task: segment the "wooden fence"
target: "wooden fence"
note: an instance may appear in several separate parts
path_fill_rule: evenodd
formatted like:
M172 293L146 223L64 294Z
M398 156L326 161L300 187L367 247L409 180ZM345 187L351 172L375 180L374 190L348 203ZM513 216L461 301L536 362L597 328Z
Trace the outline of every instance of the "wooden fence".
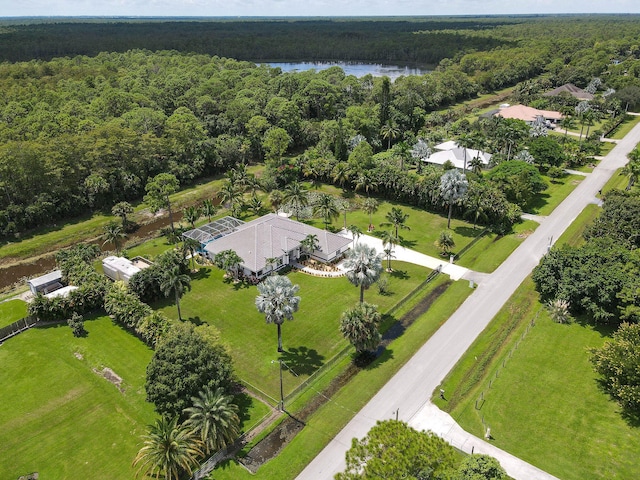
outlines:
M5 340L14 336L32 327L38 323L37 317L28 316L13 323L7 326L0 328L0 343L4 342Z

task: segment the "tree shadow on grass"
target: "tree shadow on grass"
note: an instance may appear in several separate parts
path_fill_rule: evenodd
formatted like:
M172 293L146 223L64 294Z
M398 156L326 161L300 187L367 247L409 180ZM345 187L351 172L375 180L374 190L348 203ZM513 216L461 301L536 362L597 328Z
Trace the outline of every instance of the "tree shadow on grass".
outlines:
M200 280L209 278L211 274L211 268L207 267L199 267L196 273L192 274L191 276L192 280Z
M539 193L533 198L523 207L523 211L529 213L536 214L544 207L549 203L550 195L543 193Z
M245 427L244 423L250 420L250 410L253 403L257 401L252 397L245 393L241 392L236 394L234 398L234 402L238 407L238 416L240 420L241 428Z
M202 325L206 323L205 321L201 320L199 316L194 316L196 317L190 317L186 319L183 319L187 322L189 322L197 326L198 326Z
M458 226L453 229L453 230L456 234L464 237L473 238L477 237L482 231L482 229L477 227L474 231L473 227L463 226Z
M288 368L294 373L298 375L302 374L306 375L310 375L320 368L323 364L324 356L320 355L315 349L309 349L303 345L299 347L289 348L282 353L281 358Z
M629 426L633 428L640 428L640 412L628 407L622 405L618 399L614 397L614 396L608 387L606 381L602 378L597 378L596 382L598 389L607 395L611 401L616 403L617 407L616 411L627 424Z
M409 278L409 276L406 271L407 270L393 270L390 274L391 277L396 278L403 280L405 280Z
M364 370L372 370L377 368L386 362L394 358L393 354L393 350L383 346L380 346L375 353L373 360L366 364L359 363L353 362L357 365Z

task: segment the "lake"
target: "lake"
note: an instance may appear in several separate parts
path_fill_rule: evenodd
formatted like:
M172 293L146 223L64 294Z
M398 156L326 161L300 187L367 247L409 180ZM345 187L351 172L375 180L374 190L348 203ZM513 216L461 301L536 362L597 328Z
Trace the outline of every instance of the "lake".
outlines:
M431 70L423 68L404 66L362 63L340 62L269 62L268 65L274 68L279 68L284 72L296 72L310 70L320 71L335 66L342 68L346 75L353 75L357 77L362 77L369 74L375 77L388 76L392 81L401 76L429 74Z

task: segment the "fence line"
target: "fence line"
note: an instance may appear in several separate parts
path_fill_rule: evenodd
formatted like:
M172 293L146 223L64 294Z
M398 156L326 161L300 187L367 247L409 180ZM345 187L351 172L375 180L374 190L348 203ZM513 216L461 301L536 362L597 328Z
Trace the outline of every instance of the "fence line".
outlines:
M0 329L0 343L4 342L5 340L14 336L32 327L38 323L38 319L36 317L28 316Z
M499 377L501 371L505 368L508 363L507 360L511 358L514 352L518 349L520 342L522 342L536 322L539 315L539 310L535 317L534 317L528 324L525 330L516 341L513 347L509 351L498 365L498 367L494 373L489 376L489 381L486 390L481 391L480 395L475 400L475 410L481 410L486 400L485 397L485 392L491 389L494 381ZM484 423L484 418L482 417L483 425Z
M454 258L458 259L469 250L477 243L489 232L489 228L485 228L484 230L480 232L480 234L476 236L473 240L457 253Z

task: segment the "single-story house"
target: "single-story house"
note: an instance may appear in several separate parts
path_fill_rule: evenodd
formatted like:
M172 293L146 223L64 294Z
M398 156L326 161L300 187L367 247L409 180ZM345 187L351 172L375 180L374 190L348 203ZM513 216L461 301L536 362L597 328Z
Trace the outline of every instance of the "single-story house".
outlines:
M449 161L457 168L461 170L465 168L465 158L466 160L466 168L468 171L471 160L475 158L479 158L483 164L483 168L488 168L492 155L482 151L463 147L459 147L455 141L448 141L435 146L436 152L429 157L424 159L425 162L435 164L442 165Z
M34 295L41 293L45 295L63 287L62 282L62 270L56 270L54 271L27 281L28 285L31 291Z
M238 221L234 228L223 234L219 233L216 238L210 239L202 245L204 253L208 258L212 259L219 253L226 250L233 250L242 260L241 269L243 276L261 278L272 272L297 261L303 253L301 243L308 235L315 235L318 241L318 248L308 254L314 259L326 263L336 259L349 249L352 242L350 238L339 235L275 214L268 214L257 219L244 223ZM183 234L190 239L198 236L198 232L190 231Z
M561 120L563 119L563 115L558 111L540 110L530 107L522 105L514 105L508 107L499 109L494 115L505 118L522 120L531 125L541 123L548 126L553 127Z
M548 97L557 96L563 94L568 94L580 100L592 100L594 97L594 95L578 87L571 83L568 83L545 93L542 95Z
M123 281L127 284L132 276L151 265L151 262L141 257L136 257L130 260L123 257L109 256L104 258L102 262L103 270L106 276L115 281Z

